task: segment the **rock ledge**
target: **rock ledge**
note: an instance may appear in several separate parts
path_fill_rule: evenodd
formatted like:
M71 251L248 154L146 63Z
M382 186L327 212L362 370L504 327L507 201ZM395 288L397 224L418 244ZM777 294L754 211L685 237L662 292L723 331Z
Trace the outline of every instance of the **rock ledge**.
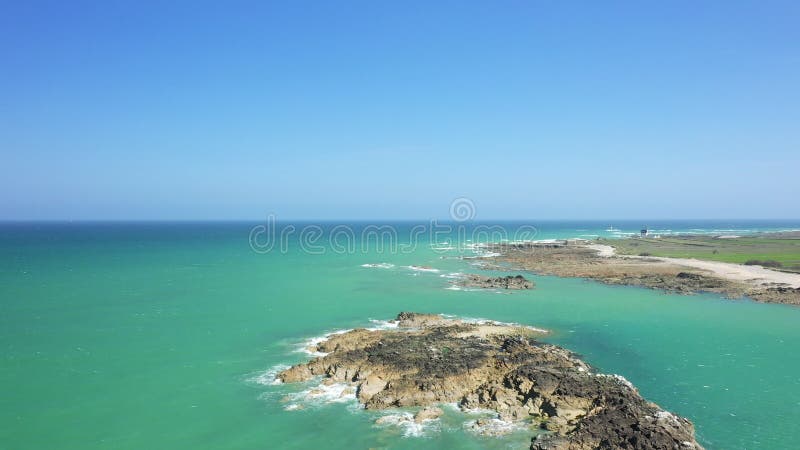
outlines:
M464 278L455 284L465 287L477 288L522 290L525 289L532 289L534 286L534 282L527 279L521 275L492 277L474 274L469 274Z

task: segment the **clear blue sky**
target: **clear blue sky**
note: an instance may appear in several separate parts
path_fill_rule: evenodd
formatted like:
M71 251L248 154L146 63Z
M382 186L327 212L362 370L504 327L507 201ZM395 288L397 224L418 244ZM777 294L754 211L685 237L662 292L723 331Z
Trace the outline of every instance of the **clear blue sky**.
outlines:
M0 12L0 219L257 219L273 211L280 218L443 218L453 197L470 197L477 205L477 218L799 218L800 206L800 3L795 1L467 2L298 2L65 2L3 1Z

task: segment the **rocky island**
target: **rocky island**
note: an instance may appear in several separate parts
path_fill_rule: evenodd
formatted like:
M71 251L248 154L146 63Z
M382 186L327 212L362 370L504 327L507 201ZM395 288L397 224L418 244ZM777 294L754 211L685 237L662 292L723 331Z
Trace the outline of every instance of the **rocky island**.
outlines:
M524 290L534 288L534 282L525 278L521 275L492 277L475 274L468 274L462 279L456 282L457 285L470 288L497 289Z
M314 346L313 351L323 355L280 372L277 378L286 383L305 381L315 377L350 385L349 393L368 409L419 407L415 421L435 420L443 412L436 405L455 402L464 410L479 408L495 411L496 419L528 428L532 434L530 449L586 449L609 448L647 449L703 449L695 440L692 423L643 399L635 388L622 377L598 373L566 349L535 340L545 331L517 325L492 322L468 322L435 315L403 312L399 314L392 329L380 330L359 329L332 335Z

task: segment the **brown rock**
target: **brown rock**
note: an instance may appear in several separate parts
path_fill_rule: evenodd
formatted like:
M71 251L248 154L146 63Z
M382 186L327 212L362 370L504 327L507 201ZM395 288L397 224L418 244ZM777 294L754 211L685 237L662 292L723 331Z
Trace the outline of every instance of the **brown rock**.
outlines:
M513 276L491 277L474 274L469 274L463 279L455 283L464 287L481 288L508 289L517 290L530 289L534 287L534 283L520 275Z
M373 396L386 388L388 382L375 375L369 375L366 379L358 388L358 399L363 403L367 403Z
M281 372L278 377L281 381L285 383L300 382L310 379L313 375L307 366L303 365L298 365L291 368Z
M443 410L437 407L427 406L422 409L414 415L415 422L419 423L425 420L436 419L440 417L443 413Z
M455 401L465 408L484 408L496 411L500 419L482 419L471 426L476 432L490 434L506 433L517 424L539 423L550 432L535 436L530 447L534 449L576 449L613 448L662 449L702 449L695 440L692 422L667 412L642 398L632 385L620 377L598 374L567 350L533 340L538 332L521 327L488 323L474 324L425 314L401 313L397 319L402 329L377 331L357 330L331 337L325 348L332 350L329 354L286 370L278 376L285 382L302 381L314 375L321 375L358 386L357 397L366 408L425 407L413 419L419 421L440 416L441 410L430 405Z

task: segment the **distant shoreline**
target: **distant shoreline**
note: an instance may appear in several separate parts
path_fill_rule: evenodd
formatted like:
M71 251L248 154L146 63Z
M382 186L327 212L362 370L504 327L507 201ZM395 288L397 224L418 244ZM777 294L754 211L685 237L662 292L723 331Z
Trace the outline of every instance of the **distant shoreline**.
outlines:
M685 294L701 292L715 292L730 298L748 297L761 302L800 305L800 273L774 270L755 264L748 265L710 259L669 257L644 252L640 255L620 253L619 248L629 252L631 247L644 249L653 239L624 238L615 240L601 239L590 241L576 239L541 242L491 244L486 247L498 255L490 258L498 267L503 265L542 274L569 277L587 278L610 284L639 286ZM740 254L731 255L715 253L711 255L717 258L747 258L751 247L763 251L766 247L788 250L773 253L793 262L795 245L800 246L800 233L763 233L740 240L736 238L721 239L726 246L734 245ZM710 237L704 236L695 241L692 236L682 236L677 241L687 241L686 245L697 246L706 244ZM674 249L673 240L663 240L670 249ZM776 238L785 239L785 244L774 242Z

